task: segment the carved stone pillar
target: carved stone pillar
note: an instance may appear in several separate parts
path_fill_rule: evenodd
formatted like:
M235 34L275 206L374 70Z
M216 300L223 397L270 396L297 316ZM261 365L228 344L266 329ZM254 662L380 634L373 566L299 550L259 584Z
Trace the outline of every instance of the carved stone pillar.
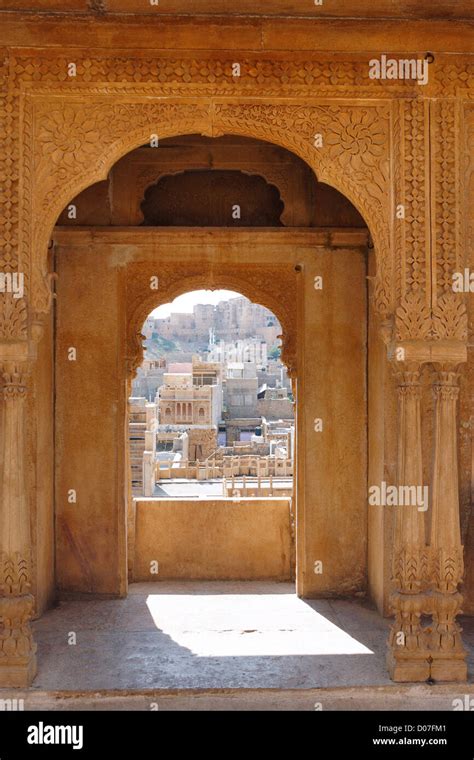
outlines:
M0 365L0 397L1 401L0 444L0 687L25 687L31 683L36 673L36 646L33 641L30 625L35 600L31 594L31 543L29 510L27 496L25 450L25 403L26 399L28 362L2 361Z
M425 629L421 626L421 617L426 607L427 552L425 538L424 512L420 510L419 504L399 504L395 506L392 574L393 590L391 597L391 605L396 617L390 633L387 663L391 678L396 681L426 681L430 674L429 652ZM398 493L402 487L423 485L421 423L421 398L420 365L405 365L396 372L399 410L397 479Z
M456 407L459 391L459 376L454 365L435 365L433 388L435 403L435 416L433 440L433 454L431 514L431 537L430 544L432 585L431 600L431 610L433 617L430 640L432 662L431 677L439 681L464 681L467 677L466 655L461 638L461 629L455 619L461 609L462 597L457 588L463 577L463 549L460 536L457 442Z

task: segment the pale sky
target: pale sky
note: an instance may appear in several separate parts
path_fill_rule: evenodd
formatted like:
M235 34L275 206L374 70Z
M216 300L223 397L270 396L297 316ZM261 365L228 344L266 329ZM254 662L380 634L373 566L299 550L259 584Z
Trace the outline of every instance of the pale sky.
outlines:
M198 304L211 304L215 305L220 301L227 300L237 297L241 297L240 293L227 290L197 290L182 295L176 298L172 303L164 304L153 311L149 316L155 318L167 318L172 313L192 313L193 307Z

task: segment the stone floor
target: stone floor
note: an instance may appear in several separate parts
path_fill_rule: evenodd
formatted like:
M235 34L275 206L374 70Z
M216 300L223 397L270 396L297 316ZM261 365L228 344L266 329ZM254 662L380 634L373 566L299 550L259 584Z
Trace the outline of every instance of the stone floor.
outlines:
M191 701L194 709L205 709L210 699L217 709L226 709L225 703L235 709L279 709L314 709L314 703L326 698L328 709L397 709L398 702L410 709L448 709L454 697L474 692L473 685L403 687L390 682L385 667L387 624L365 601L323 600L301 600L295 596L293 584L265 582L164 582L132 585L127 599L111 601L65 601L33 624L38 645L38 674L32 690L27 692L32 708L51 698L69 707L89 701L87 693L95 691L103 709L113 697L122 699L123 709L148 709L156 691L163 709L178 709ZM470 673L474 673L474 619L464 620L465 637L470 649Z

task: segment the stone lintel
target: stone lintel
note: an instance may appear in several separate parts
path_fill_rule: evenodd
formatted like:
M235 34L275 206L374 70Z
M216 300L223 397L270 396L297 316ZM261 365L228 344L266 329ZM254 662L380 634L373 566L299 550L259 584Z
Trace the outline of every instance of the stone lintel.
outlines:
M192 245L215 243L263 245L301 245L331 247L366 247L368 243L368 233L366 229L352 228L250 228L240 227L236 236L236 230L231 228L213 228L203 227L192 230ZM105 228L90 226L56 226L52 234L55 244L69 246L88 246L92 244L135 246L148 246L152 248L157 244L190 245L190 229L185 227L161 228L123 226Z
M416 340L412 340L394 341L390 342L387 348L388 358L391 361L402 361L406 363L417 363L421 364L432 363L439 363L460 364L467 361L467 344L458 340L446 340L428 341ZM401 358L399 349L403 349L403 354Z

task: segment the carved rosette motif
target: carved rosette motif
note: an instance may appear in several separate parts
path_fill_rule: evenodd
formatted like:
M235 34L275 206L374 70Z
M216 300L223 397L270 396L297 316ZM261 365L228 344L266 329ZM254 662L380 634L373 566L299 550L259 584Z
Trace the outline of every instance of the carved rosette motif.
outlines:
M348 197L361 212L367 222L374 239L377 259L377 275L375 285L374 304L380 316L386 316L393 302L391 268L391 254L387 198L389 194L389 136L390 114L387 107L298 106L257 104L244 104L239 107L239 119L234 118L233 106L224 103L215 105L216 122L223 132L232 131L242 134L251 134L257 137L275 142L294 152L313 168L319 180L335 187ZM317 148L314 143L317 133L322 136L322 146Z
M182 134L204 133L209 124L209 106L197 104L155 103L122 103L113 101L84 107L83 101L72 101L68 103L45 103L38 107L36 115L37 131L33 140L36 146L35 187L42 186L43 196L34 200L37 213L31 235L32 250L46 251L47 239L59 214L70 198L92 183L105 178L109 169L122 155L149 140L151 135L156 133L162 138L178 132ZM44 256L36 261L33 298L37 312L48 310L50 302L50 290L42 267Z

